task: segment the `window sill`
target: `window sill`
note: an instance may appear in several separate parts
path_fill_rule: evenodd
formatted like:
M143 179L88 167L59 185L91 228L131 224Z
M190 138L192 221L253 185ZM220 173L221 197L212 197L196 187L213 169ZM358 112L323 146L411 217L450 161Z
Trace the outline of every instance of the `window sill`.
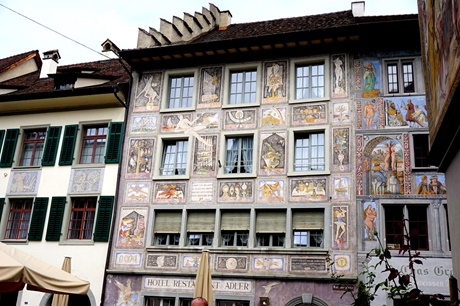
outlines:
M219 179L232 179L239 178L237 179L244 178L255 178L258 176L254 173L246 173L242 174L240 173L237 173L233 174L218 174L217 177Z
M164 113L179 112L191 111L195 111L195 107L179 108L167 108L165 107L160 109L160 113Z
M331 174L329 170L322 170L320 171L297 171L299 172L289 171L287 174L288 177L308 176L326 175L330 175Z
M330 97L324 97L320 98L305 99L301 99L293 100L289 101L289 104L305 103L309 103L320 102L329 101L330 99Z
M76 164L72 165L72 169L77 168L101 168L105 167L106 164L102 163L93 163L91 164ZM116 165L118 165L117 163Z
M153 182L154 181L163 180L179 180L190 179L190 175L186 174L187 175L177 175L163 176L159 176L157 175L152 177Z
M409 96L418 96L425 95L425 93L418 92L414 92L412 93L384 93L382 97L392 97Z
M260 103L245 103L241 104L226 104L222 105L222 108L225 109L236 108L240 108L253 107L260 106Z
M59 243L59 245L93 245L96 243L92 240L61 240Z
M14 166L13 165L12 170L18 170L35 169L42 169L42 166L41 165L35 166L22 166L16 165L18 166Z

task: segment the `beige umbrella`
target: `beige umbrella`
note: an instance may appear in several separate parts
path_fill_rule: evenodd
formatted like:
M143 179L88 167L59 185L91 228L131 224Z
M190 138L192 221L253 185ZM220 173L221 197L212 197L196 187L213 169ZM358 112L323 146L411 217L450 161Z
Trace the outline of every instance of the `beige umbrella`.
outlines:
M77 294L87 294L90 285L89 282L83 280L28 254L6 244L0 242L0 292L8 292L22 290L27 283L27 290L32 290L50 293Z
M208 306L213 306L212 278L211 280L211 267L209 262L210 258L209 257L209 253L207 250L203 250L200 261L199 267L197 273L195 285L194 297L200 297L205 298L208 302Z
M69 295L65 294L54 294L53 296L53 300L51 306L67 306L68 304L69 299ZM71 258L69 257L65 257L62 267L62 270L67 272L70 273L71 273Z

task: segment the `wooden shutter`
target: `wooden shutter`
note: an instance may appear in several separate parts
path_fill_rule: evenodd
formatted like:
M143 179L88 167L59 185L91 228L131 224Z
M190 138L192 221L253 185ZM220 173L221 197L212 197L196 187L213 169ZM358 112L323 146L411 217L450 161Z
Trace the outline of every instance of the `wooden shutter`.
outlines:
M1 222L2 216L5 202L5 198L0 198L0 224Z
M105 163L109 164L110 163L118 163L119 161L123 136L123 132L124 122L112 122L110 125L110 129L108 137L105 158Z
M0 130L0 153L2 148L4 136L5 134L5 130Z
M286 211L273 211L258 211L256 219L256 233L284 233L286 230Z
M75 146L77 135L78 129L78 125L66 125L65 128L63 139L60 156L59 165L72 165L73 161Z
M15 150L16 149L17 141L19 133L19 129L8 129L6 133L5 141L2 153L0 160L0 167L11 167L13 162Z
M249 231L250 225L250 212L248 211L239 211L235 212L231 211L233 212L222 212L221 225L221 230L234 230Z
M108 242L110 231L114 199L114 196L100 196L99 201L96 223L94 233L94 242Z
M188 213L187 224L187 232L214 232L215 228L215 212L205 211L195 211Z
M312 210L294 211L293 214L293 230L298 230L303 229L307 230L324 229L324 210L310 209Z
M42 166L54 166L55 164L56 158L62 127L58 126L53 126L48 128L46 141L43 154L42 161Z
M33 210L28 236L28 241L41 241L42 239L44 227L45 219L46 217L49 198L45 197L36 197L34 203Z
M59 241L60 239L63 219L64 211L65 211L66 197L53 197L51 201L51 206L48 223L46 237L46 241Z
M178 210L179 211L155 211L155 216L154 233L180 233L181 227L182 211Z

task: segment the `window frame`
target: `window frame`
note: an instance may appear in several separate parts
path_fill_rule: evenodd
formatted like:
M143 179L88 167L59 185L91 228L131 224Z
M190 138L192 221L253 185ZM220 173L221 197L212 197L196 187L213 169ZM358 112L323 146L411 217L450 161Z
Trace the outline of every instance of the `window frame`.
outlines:
M418 136L419 135L426 135L427 137L427 154L425 158L426 162L428 162L428 155L430 148L430 140L429 133L427 132L414 132L409 135L411 135L410 140L410 145L411 151L410 149L411 155L411 168L414 170L430 170L437 169L437 167L428 165L426 166L417 166L416 161L417 155L415 150L416 148L415 146L416 142L414 138Z
M27 128L22 130L21 144L22 144L20 152L18 167L37 167L41 166L42 161L45 149L45 144L47 139L48 129L47 127L38 127L36 128ZM26 149L25 151L26 144L32 144L32 149L26 151L31 152L29 162L27 165L23 165ZM34 139L28 139L28 133L44 133L44 137L41 139L37 139L37 137ZM38 144L42 144L41 153L38 158L35 156L38 151L37 148Z
M414 95L423 94L425 93L424 82L422 74L417 72L422 72L422 65L420 57L397 57L395 58L389 58L383 59L382 72L382 89L384 96ZM404 86L404 78L403 65L409 63L412 65L413 88L414 87L413 91L405 91ZM395 92L390 92L389 87L389 82L388 67L391 66L396 66L396 74L398 90Z
M166 71L164 76L162 93L163 91L161 102L160 112L173 112L191 110L195 110L196 106L199 76L197 69L185 69L183 70ZM169 107L170 95L171 80L174 78L187 77L193 77L193 84L191 101L191 105L188 107L183 107L171 108Z
M9 241L27 241L30 225L32 221L33 208L34 204L34 198L30 197L26 197L22 198L8 198L8 206L5 212L5 224L3 228L2 240ZM14 234L15 238L11 238L11 235L7 236L9 234L10 226L10 221L15 222L19 221L19 226L16 234ZM20 212L20 216L18 219L14 218L15 219L10 219L12 216L12 211L13 209L18 212ZM13 205L17 202L21 202L21 208L13 208ZM23 218L23 213L28 213L28 219ZM27 228L22 227L22 223L27 222ZM21 231L25 231L25 237L20 236ZM25 204L30 205L30 207L24 207Z
M290 64L290 79L292 80L290 83L290 96L289 103L295 103L312 102L325 101L330 100L330 79L331 75L330 68L330 61L328 56L313 56L315 57L303 58L291 59ZM324 63L324 96L316 98L302 98L298 99L296 98L297 82L297 67L302 66L309 66L320 63Z
M259 162L257 153L259 144L258 141L258 131L251 130L249 131L238 131L222 132L220 138L220 147L218 159L218 164L219 166L218 171L217 178L236 178L234 177L243 178L251 178L256 177L257 169ZM252 170L250 173L225 173L225 169L227 154L227 138L234 138L251 137L252 136L253 140L252 157L253 155Z
M316 125L318 126L306 127L298 127L289 129L289 136L288 160L291 161L288 165L288 176L299 176L322 175L326 175L330 174L330 170L329 161L330 161L329 126L325 125ZM324 170L296 171L294 160L295 162L296 140L296 134L311 134L317 132L324 132Z
M159 135L157 142L155 160L155 165L152 180L167 180L186 179L190 178L190 171L192 154L191 154L193 146L193 136L175 135ZM163 157L165 146L165 142L174 141L178 140L188 140L187 148L186 165L185 170L185 174L177 175L161 175L161 169L163 165Z
M223 95L223 103L222 108L234 108L260 106L261 96L262 68L262 64L259 62L255 63L233 64L225 66L224 74ZM230 102L231 90L230 92L231 83L231 79L232 73L246 72L251 70L255 70L256 74L256 83L255 102L247 103L235 104L231 104Z
M97 165L104 164L109 135L110 135L110 125L107 121L106 123L92 124L85 124L81 126L80 140L79 142L80 146L78 152L79 152L78 157L78 164L87 166L90 165ZM84 143L87 139L95 141L92 146L91 161L86 163L82 163L83 154L83 150L86 148ZM98 132L101 127L106 130L105 138L99 135L90 136L86 136L87 129L92 129L95 128ZM102 154L96 154L98 149L98 144L97 140L104 139L104 147L102 150ZM95 157L100 155L100 162L95 162Z
M66 224L65 239L68 241L92 241L95 227L97 210L98 206L98 199L96 195L91 197L70 197L70 203L69 208L70 212L68 216L69 220ZM77 212L82 212L86 215L81 219L81 224L76 228L71 227L72 222L77 219L74 219L74 215L79 213ZM88 220L87 214L88 212L93 214L91 222L91 229L86 228L86 224ZM74 207L77 201L84 201L85 206L84 208ZM71 233L77 231L79 232L78 238L73 238L69 237ZM84 238L84 231L90 231L90 238ZM90 201L94 201L94 207L87 207Z

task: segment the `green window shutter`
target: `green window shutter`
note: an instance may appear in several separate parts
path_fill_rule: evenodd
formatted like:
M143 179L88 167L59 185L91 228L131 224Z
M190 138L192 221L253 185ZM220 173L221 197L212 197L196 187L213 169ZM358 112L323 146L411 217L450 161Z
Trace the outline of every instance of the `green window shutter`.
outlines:
M65 211L66 197L53 197L51 202L51 206L46 235L46 241L59 241L60 239L62 225L64 212Z
M110 129L108 137L106 152L105 159L105 163L109 164L110 163L118 163L120 156L123 133L124 122L112 122L110 125Z
M15 150L16 149L17 141L19 133L19 129L8 129L6 133L5 143L3 149L2 154L0 160L0 167L11 167L13 162Z
M55 164L56 158L62 127L58 126L53 126L48 128L46 141L43 154L42 161L42 166L54 166Z
M49 198L37 197L34 203L33 210L28 236L28 241L41 241L43 234L44 226L47 210Z
M96 224L94 232L94 242L108 242L108 238L109 238L112 215L114 200L114 196L100 196L99 201L97 216Z
M2 215L5 202L5 198L0 198L0 223L1 221Z
M65 128L63 140L61 150L59 165L72 165L73 161L75 146L77 135L78 129L78 125L66 125Z
M0 153L2 148L4 136L5 134L5 130L0 130Z

